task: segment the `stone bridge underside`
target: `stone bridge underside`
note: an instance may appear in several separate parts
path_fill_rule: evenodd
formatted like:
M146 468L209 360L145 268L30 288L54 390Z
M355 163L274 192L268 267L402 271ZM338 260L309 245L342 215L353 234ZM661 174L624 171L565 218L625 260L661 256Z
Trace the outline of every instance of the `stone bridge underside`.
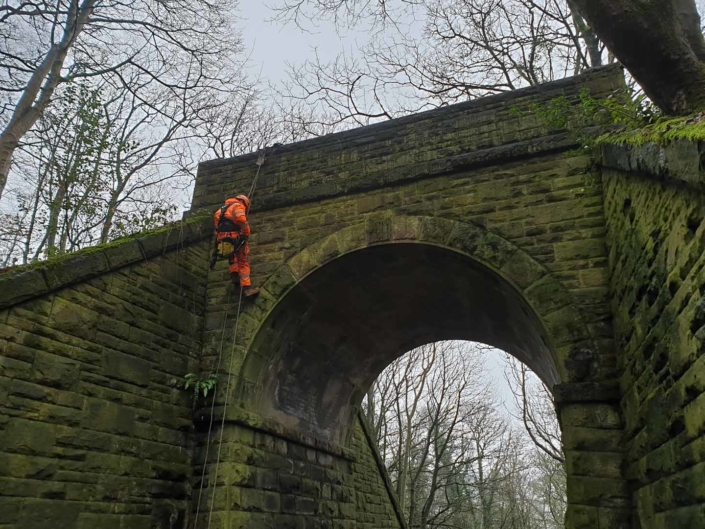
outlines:
M235 334L237 303L224 262L210 272L206 264L212 243L210 214L227 197L250 188L257 154L204 163L200 167L191 211L180 226L0 275L0 528L83 528L379 528L404 526L385 471L358 411L364 394L381 370L411 348L434 340L477 340L506 350L527 364L554 390L569 474L567 528L705 527L705 362L700 354L705 333L705 233L700 146L689 144L633 150L622 146L605 149L600 164L577 145L571 132L550 129L528 108L562 95L577 103L582 89L602 98L624 85L620 69L611 66L570 79L277 148L263 165L250 218L253 279L263 289L256 301L244 300ZM180 389L185 373L219 371L212 430L193 430L189 396ZM196 415L208 422L210 405Z

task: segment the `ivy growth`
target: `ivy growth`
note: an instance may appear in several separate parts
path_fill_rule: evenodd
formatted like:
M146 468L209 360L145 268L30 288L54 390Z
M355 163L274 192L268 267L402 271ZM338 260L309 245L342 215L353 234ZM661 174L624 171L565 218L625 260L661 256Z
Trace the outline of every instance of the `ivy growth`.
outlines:
M664 145L677 140L705 141L705 112L691 116L662 118L643 127L611 132L602 136L596 140L598 144L610 143L617 144L627 144L637 146L652 143Z
M214 373L202 374L198 375L194 373L189 373L185 376L184 389L187 390L192 387L192 395L193 407L195 408L201 395L205 399L210 391L211 391L215 388L217 381L217 375Z
M598 99L591 96L588 89L583 89L575 101L562 96L552 99L545 103L536 103L528 105L523 109L513 108L512 113L519 116L534 115L550 130L567 130L575 140L585 147L590 147L596 144L600 133L607 127L622 131L642 128L658 119L659 111L642 95L637 96L625 90L619 90L605 98Z

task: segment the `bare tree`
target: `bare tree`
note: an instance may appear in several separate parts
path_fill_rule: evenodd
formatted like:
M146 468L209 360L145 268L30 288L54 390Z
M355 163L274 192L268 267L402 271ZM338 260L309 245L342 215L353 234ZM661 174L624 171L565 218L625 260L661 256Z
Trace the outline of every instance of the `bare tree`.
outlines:
M666 0L646 3L641 0L566 0L568 8L572 13L575 30L571 33L581 35L594 64L599 52L596 35L631 73L651 99L667 114L683 114L705 108L705 41L695 0ZM280 10L280 19L293 20L299 23L318 14L332 18L339 24L356 24L363 19L384 23L395 20L392 12L428 3L423 0L295 0L286 0ZM541 8L550 2L536 2L533 16L541 12ZM456 0L442 0L443 5L456 5ZM511 1L507 0L499 3L507 6Z
M202 0L191 1L131 0L116 3L93 0L59 0L53 3L42 0L30 3L17 0L6 0L0 8L0 92L3 101L0 110L0 196L4 190L10 170L13 155L23 138L49 107L57 89L61 84L84 78L112 77L131 89L130 79L139 74L149 78L151 86L180 91L187 89L197 91L227 89L237 65L233 63L233 57L238 57L239 41L231 22L231 12L236 4L231 1L212 3Z
M370 0L285 0L280 6L276 8L277 14L276 18L280 21L291 22L303 27L322 18L333 21L339 27L352 27L364 21L371 21L373 25L394 25L402 18L412 12L418 6L423 5L423 0Z
M558 423L554 400L550 389L533 374L527 366L510 355L506 355L506 364L505 377L513 394L516 408L518 412L518 417L533 443L543 452L559 464L563 464L565 460L562 445L560 427Z
M522 489L532 494L535 499L531 504L533 516L545 527L564 527L564 522L567 505L567 480L564 466L542 451L534 451L532 465L536 470L531 481Z
M241 92L247 96L249 85L220 99L211 93L169 89L155 85L138 73L129 80L130 88L109 78L98 85L89 79L61 86L57 91L55 104L49 108L25 137L15 167L18 184L9 190L19 212L24 212L24 238L21 246L14 245L10 250L24 263L45 256L72 251L86 245L106 242L112 238L162 224L177 212L177 194L191 183L200 154L206 147L189 145L202 137L210 115L229 109L227 102ZM248 115L244 122L250 124L252 120Z
M528 437L503 414L484 374L484 353L500 354L487 346L460 342L441 342L416 349L394 362L380 375L366 399L365 413L375 432L381 454L386 463L409 526L416 529L472 527L482 529L557 529L562 526L565 507L565 475L560 464L535 447Z
M472 351L463 351L457 343L442 342L428 346L434 349L442 348L428 379L425 404L420 423L422 433L416 445L415 469L412 475L409 491L409 521L423 528L437 526L450 515L457 512L458 502L448 501L447 488L455 486L455 477L462 473L466 467L476 460L476 454L467 449L467 425L473 422L477 415L487 412L489 388L479 382L481 351L479 347Z
M423 11L424 25L420 31L415 25L403 26L403 20L388 31L379 33L354 57L344 53L330 63L323 63L317 58L289 69L289 81L280 95L291 103L284 115L297 122L308 121L318 127L345 128L448 104L540 83L578 73L584 69L604 63L604 48L573 4L560 0L424 0L413 3L416 9ZM310 2L325 12L333 8L331 4Z
M18 254L22 247L23 243L26 239L25 220L28 211L22 211L21 213L7 214L0 214L0 271L8 267L15 265L19 259Z
M102 156L107 146L107 139L111 131L103 120L99 91L83 86L68 86L55 105L42 116L21 153L20 176L25 192L16 196L20 209L28 212L26 236L21 261L27 262L34 235L41 233L42 237L36 252L43 251L48 255L65 252L75 240L82 239L85 234L85 227L79 218L81 213L95 213L95 192L99 186L102 170Z

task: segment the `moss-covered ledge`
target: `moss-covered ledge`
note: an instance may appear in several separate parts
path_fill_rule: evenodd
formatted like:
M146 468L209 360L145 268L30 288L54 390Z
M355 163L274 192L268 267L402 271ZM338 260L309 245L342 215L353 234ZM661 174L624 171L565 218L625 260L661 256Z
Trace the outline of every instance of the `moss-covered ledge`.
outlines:
M598 140L601 153L601 165L607 168L650 175L662 180L679 182L701 190L705 190L705 114L686 118L676 118L660 121L640 129L607 134Z
M274 420L266 418L255 412L249 411L237 405L229 405L225 413L224 424L233 423L286 440L351 461L356 461L359 456L352 450L344 446L326 441L285 427L280 423ZM213 424L220 424L223 420L224 407L220 405L213 409Z
M0 310L21 302L140 261L150 259L174 250L200 241L212 235L212 217L198 215L185 221L173 223L152 231L140 233L102 245L88 248L29 265L10 268L0 274Z

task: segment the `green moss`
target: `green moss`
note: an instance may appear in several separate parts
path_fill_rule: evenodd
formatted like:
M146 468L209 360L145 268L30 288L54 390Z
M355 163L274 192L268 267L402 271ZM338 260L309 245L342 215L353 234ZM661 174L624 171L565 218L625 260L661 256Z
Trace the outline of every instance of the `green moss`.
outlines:
M532 114L539 118L541 123L550 130L562 130L570 132L584 149L605 144L621 144L638 146L650 143L665 145L677 140L705 141L705 112L694 116L678 117L659 116L657 111L641 97L633 98L623 91L617 91L612 96L602 99L595 99L584 89L577 100L570 100L564 97L554 98L542 104L532 104L523 109L512 107L511 114L519 116ZM596 137L590 132L592 127L609 127L613 129Z
M147 237L153 235L170 231L174 229L179 229L184 226L198 223L212 218L212 214L208 213L203 213L188 218L187 220L176 221L151 230L147 230L121 237L110 242L93 248L101 249L118 246L130 241Z
M592 97L588 89L583 89L577 98L560 96L539 104L535 103L522 108L512 107L511 114L519 117L531 115L535 116L548 131L566 131L584 149L594 147L603 131L617 127L621 130L630 129L638 129L655 120L658 115L656 110L641 96L636 96L625 89L616 90L607 97L597 98Z
M705 115L700 114L695 116L671 118L662 118L651 124L638 128L604 134L598 138L597 143L604 144L608 143L639 146L650 143L665 145L677 140L705 141Z
M9 274L13 274L35 269L43 268L59 264L79 256L84 256L103 251L108 248L115 248L135 240L182 228L184 226L198 223L210 218L210 214L203 213L189 218L183 221L176 221L155 229L139 232L113 240L107 243L86 248L73 252L57 255L45 260L38 261L25 265L12 267L4 271L0 271L0 275Z

